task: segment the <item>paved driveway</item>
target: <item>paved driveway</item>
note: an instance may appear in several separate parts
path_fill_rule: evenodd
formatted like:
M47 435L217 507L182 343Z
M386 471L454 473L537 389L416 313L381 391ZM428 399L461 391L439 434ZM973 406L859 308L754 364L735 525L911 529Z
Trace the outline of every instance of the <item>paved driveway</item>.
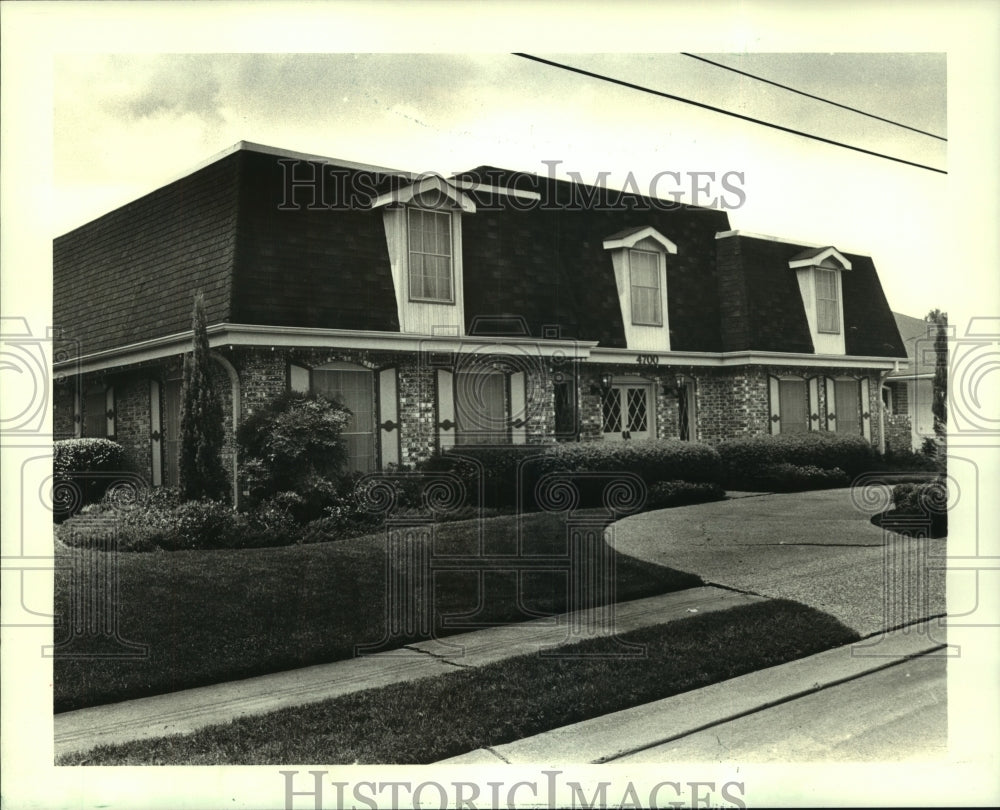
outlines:
M945 540L915 540L886 532L870 523L871 512L861 512L854 504L847 488L803 493L763 495L644 513L621 520L608 530L608 540L621 553L699 575L707 582L767 596L794 599L829 613L865 636L945 611L943 568Z

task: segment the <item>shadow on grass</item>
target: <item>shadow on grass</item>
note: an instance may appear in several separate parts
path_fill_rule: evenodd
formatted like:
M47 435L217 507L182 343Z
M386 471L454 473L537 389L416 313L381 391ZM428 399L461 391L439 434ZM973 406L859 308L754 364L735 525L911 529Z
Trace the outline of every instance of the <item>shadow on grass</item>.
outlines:
M375 643L387 636L391 575L409 564L390 553L384 536L374 535L331 543L246 550L233 549L117 554L118 601L109 608L116 615L120 636L149 649L141 659L98 657L108 647L105 636L77 637L74 649L95 657L66 657L57 648L54 663L54 707L56 712L167 692L354 657L356 645ZM492 624L501 624L565 612L570 604L566 570L511 573L521 537L521 552L559 559L567 557L572 527L564 515L540 513L443 524L435 527L434 540L418 535L406 541L410 552L440 559L463 557L472 561L470 569L437 571L415 588L413 598L430 605L430 633L414 629L391 637L394 646ZM701 585L699 577L626 557L605 547L609 556L605 576L588 595L593 605L667 593ZM74 583L87 582L95 555L80 549L59 548L55 576L55 611L59 629L79 621L76 605L87 595ZM598 518L588 524L597 534L610 520ZM416 604L395 606L412 616L420 609ZM466 615L464 623L446 622L446 618Z

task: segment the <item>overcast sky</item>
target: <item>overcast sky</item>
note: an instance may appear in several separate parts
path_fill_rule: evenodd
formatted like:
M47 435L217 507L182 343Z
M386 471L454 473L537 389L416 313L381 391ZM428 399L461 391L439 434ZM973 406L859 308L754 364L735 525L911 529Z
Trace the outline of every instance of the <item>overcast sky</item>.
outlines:
M52 234L60 234L164 183L239 140L412 171L452 172L487 164L544 174L547 160L591 180L608 171L606 184L621 187L630 171L644 189L658 171L680 172L685 190L690 172L741 172L745 203L729 213L733 227L873 255L892 308L920 317L936 305L946 309L947 282L932 270L944 260L938 222L945 215L946 175L843 149L507 54L59 54L54 63L54 186ZM941 170L947 167L946 142L784 90L681 54L538 54L544 58ZM943 137L947 137L946 58L943 54L784 54L699 54L710 60Z

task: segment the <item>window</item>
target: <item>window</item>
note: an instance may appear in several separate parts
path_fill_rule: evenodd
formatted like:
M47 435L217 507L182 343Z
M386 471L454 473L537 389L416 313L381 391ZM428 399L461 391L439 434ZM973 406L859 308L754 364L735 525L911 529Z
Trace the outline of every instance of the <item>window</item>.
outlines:
M367 473L376 470L374 420L374 386L373 373L365 368L344 363L331 367L314 369L312 373L312 389L338 402L351 411L350 421L341 434L347 450L347 471Z
M840 333L840 312L837 279L837 272L832 270L816 268L815 273L817 313L817 328L819 332L828 333Z
M556 437L562 439L575 438L577 430L576 399L575 378L565 375L569 379L560 379L553 384Z
M454 299L453 293L451 213L410 207L408 212L409 266L409 297L414 300L442 303L452 303Z
M684 441L693 441L696 436L696 412L695 385L693 381L685 381L680 384L677 392L678 400L678 437Z
M836 415L835 424L835 432L857 435L861 434L861 421L859 383L855 380L843 380L837 379L834 384L834 406Z
M106 438L108 434L107 399L106 389L102 387L91 389L86 393L84 401L84 417L83 436L90 438Z
M456 372L455 377L455 405L456 445L484 445L511 444L511 438L507 422L507 377L502 371L490 372L478 370L474 372Z
M177 378L166 380L163 389L163 429L164 481L167 486L177 486L179 482L179 462L181 439L182 380Z
M659 262L659 255L654 252L634 249L629 251L632 323L639 325L662 326Z
M805 432L809 430L809 416L807 386L805 380L793 380L781 379L779 385L780 433L792 433Z
M650 413L651 387L646 383L614 385L602 395L602 431L604 439L613 441L634 439L643 440L653 437L652 413Z

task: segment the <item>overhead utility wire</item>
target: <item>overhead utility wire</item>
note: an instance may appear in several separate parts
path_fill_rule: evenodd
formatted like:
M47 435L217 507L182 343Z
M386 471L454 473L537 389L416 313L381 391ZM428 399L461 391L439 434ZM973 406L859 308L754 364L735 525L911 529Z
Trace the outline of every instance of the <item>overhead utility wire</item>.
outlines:
M889 119L816 95L762 77L691 53L682 52L683 55L779 88L858 114L946 142L948 138L929 132Z
M869 150L787 127L682 97L656 90L643 86L524 53L514 53L513 55L540 63L642 92L680 102L774 129L872 156L946 175L945 170Z

